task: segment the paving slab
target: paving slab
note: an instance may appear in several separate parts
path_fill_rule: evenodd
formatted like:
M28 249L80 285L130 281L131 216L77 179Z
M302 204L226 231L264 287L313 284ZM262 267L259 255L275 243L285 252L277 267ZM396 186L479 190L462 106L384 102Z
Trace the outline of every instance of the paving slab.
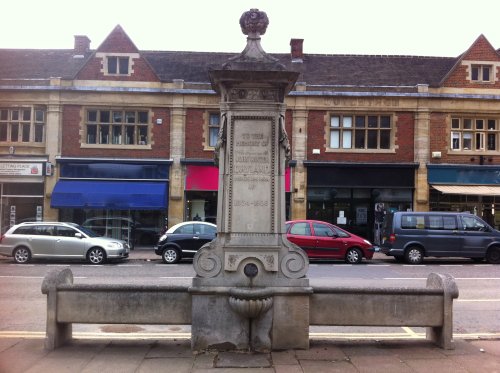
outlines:
M486 353L494 355L500 357L500 345L499 341L489 340L477 340L479 341L474 341L470 342L471 346L478 349L480 353Z
M346 360L347 356L345 354L342 349L337 346L329 341L317 341L311 341L309 350L296 350L296 356L298 360L318 360L339 361Z
M112 341L89 362L81 372L84 373L90 373L101 372L112 373L114 372L119 373L136 372L151 348L151 343L142 341Z
M219 352L217 358L214 365L218 368L264 368L271 367L271 357L269 353L233 352Z
M168 358L147 358L143 360L136 372L139 373L148 373L167 372L184 373L188 373L192 372L193 368L193 359L189 357L170 357Z
M44 349L43 343L43 339L23 339L0 353L0 372L5 373L19 373L24 372L29 369L43 359L49 352Z
M271 357L273 365L297 365L299 364L294 350L287 350L283 351L275 351L271 352Z
M93 360L95 356L103 351L110 342L97 343L94 341L83 341L77 344L72 343L61 347L53 351L51 351L32 367L25 372L28 373L53 372L62 373L70 373L83 371L88 364Z
M392 356L388 355L386 356L358 356L350 358L351 363L359 372L380 373L394 372L403 373L409 373L414 371L406 363L397 356Z
M469 372L485 372L489 373L500 372L500 359L496 356L488 354L484 354L480 355L466 355L450 356L450 360L462 367Z
M348 361L343 361L309 360L301 361L301 365L303 373L358 373L359 371Z
M447 359L409 359L404 361L414 372L421 373L437 372L442 373L468 373L469 371L465 369L460 365L458 363L446 358Z
M193 358L195 354L191 350L191 344L190 340L170 340L166 341L158 341L153 344L151 348L147 353L146 358L165 358L170 357L175 358L182 357L189 358Z

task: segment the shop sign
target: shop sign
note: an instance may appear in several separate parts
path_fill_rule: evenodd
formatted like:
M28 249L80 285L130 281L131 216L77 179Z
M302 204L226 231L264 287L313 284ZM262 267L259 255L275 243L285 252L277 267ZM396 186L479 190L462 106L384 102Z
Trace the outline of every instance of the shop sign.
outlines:
M11 163L0 163L0 176L43 176L43 163L27 163L13 162Z

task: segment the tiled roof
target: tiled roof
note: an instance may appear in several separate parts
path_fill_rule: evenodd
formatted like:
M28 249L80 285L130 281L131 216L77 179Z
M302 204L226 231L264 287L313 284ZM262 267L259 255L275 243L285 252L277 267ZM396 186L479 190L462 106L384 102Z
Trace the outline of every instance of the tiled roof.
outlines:
M440 81L454 65L458 58L403 56L336 55L305 54L302 63L292 63L290 54L271 54L289 69L295 69L302 72L299 80L311 85L364 86L414 86L418 84L427 84L431 86L438 86ZM72 79L93 53L88 52L84 58L74 58L74 50L40 50L0 49L0 79L47 79L53 77ZM147 60L162 81L168 82L179 78L187 82L196 82L205 83L209 82L208 69L219 69L228 59L239 54L237 53L161 51L141 51L141 55Z
M73 78L80 68L84 65L91 53L87 53L83 58L74 58L74 50L43 50L21 49L0 49L0 79L48 79L54 77L58 77L70 79Z

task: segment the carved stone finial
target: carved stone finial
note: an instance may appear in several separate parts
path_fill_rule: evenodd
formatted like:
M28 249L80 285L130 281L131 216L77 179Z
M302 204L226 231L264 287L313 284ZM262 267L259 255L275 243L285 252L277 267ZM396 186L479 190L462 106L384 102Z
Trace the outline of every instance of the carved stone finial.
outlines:
M265 34L267 27L269 23L269 20L265 12L253 8L243 13L240 19L240 24L243 34L248 35L252 34L263 35Z

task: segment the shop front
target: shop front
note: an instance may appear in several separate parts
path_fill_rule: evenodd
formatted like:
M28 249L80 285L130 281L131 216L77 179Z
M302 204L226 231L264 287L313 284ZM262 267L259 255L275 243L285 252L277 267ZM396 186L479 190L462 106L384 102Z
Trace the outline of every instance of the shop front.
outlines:
M218 186L219 170L212 161L204 161L184 160L183 162L186 166L185 195L185 216L184 220L198 220L210 222L216 224L217 212ZM285 172L286 212L286 219L289 219L290 203L290 168L288 167Z
M480 217L498 230L500 226L500 166L478 165L428 165L428 181L430 188L430 194L429 198L431 211L459 211L472 213Z
M152 244L156 243L160 233L166 225L168 206L168 184L170 161L146 161L91 159L69 159L62 158L57 160L60 169L59 178L52 194L51 207L59 209L59 221L71 221L85 226L103 235L123 239L129 242L132 247L137 244Z
M307 219L319 220L329 222L360 236L369 239L376 244L380 244L380 231L384 215L389 211L407 211L413 209L413 196L416 164L367 164L316 162L309 161L303 163L307 168Z
M43 215L45 180L45 176L50 175L50 163L48 163L46 158L25 158L8 157L0 159L0 233L2 234L12 226L21 222L30 221L39 221L43 220Z

